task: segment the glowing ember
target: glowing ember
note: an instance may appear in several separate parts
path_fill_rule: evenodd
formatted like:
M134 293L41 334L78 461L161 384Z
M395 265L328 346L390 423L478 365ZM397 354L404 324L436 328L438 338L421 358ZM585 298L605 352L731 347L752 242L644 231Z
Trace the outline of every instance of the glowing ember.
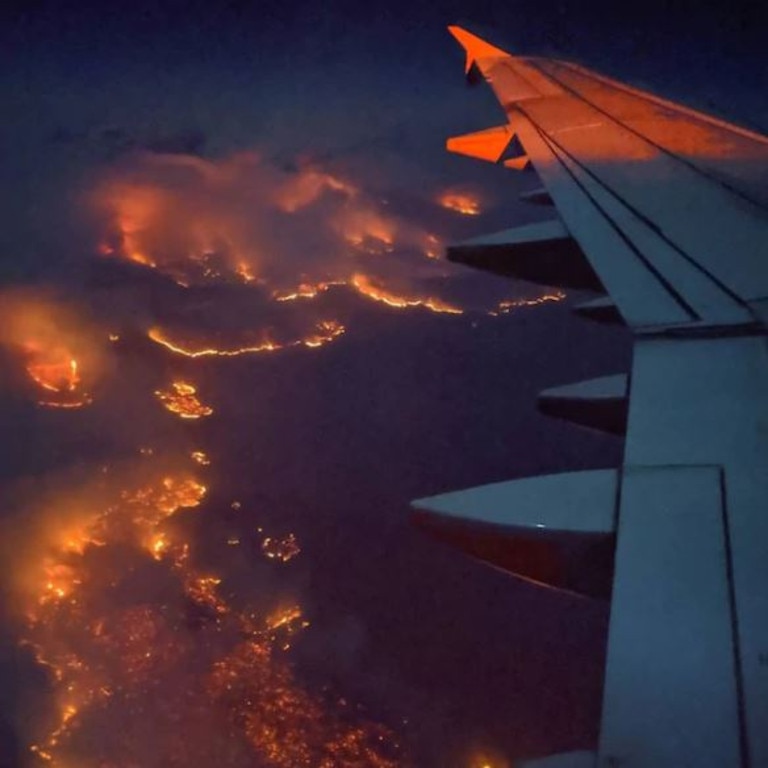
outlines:
M239 275L243 282L248 283L254 282L257 279L250 266L244 261L240 261L237 265L236 270L236 274Z
M470 760L467 768L510 768L509 762L496 754L492 756L486 751L473 756Z
M463 215L474 216L479 215L481 211L479 199L474 195L464 192L445 191L438 198L438 204L447 209L454 211Z
M309 626L309 622L302 620L302 609L298 606L291 606L291 607L278 610L268 616L265 623L268 630L273 631L283 628L290 628L300 624L303 629Z
M284 563L289 561L301 552L295 534L291 533L282 539L278 538L268 537L263 540L261 548L263 553L268 559L277 560Z
M205 452L197 450L199 451L193 451L190 455L193 460L197 463L201 465L206 466L210 464L210 460Z
M424 254L427 258L435 260L440 258L442 247L439 239L436 235L430 234L426 236L426 244L424 247Z
M169 389L156 391L155 393L166 409L184 419L197 419L211 415L214 411L211 407L204 405L197 396L197 390L195 386L185 382L173 382Z
M326 189L340 194L342 198L353 198L357 196L359 191L354 185L336 176L315 167L307 166L300 169L298 173L289 177L278 190L275 196L275 202L278 208L288 213L293 213L307 207L318 199Z
M23 641L50 673L54 710L30 750L40 759L58 768L76 765L213 765L235 768L256 765L275 768L403 768L409 765L390 731L364 720L342 700L333 702L307 692L298 681L285 653L294 637L309 626L298 603L278 606L261 613L237 610L222 596L220 576L196 568L179 526L171 536L168 523L179 510L199 506L206 490L191 475L168 474L117 489L115 498L106 497L55 536L48 536L36 571L43 577L28 592ZM152 729L152 739L138 737Z
M158 328L152 328L147 335L154 342L177 354L193 358L213 356L231 357L277 351L289 348L302 346L312 348L319 347L332 341L342 335L345 331L344 326L335 321L323 321L316 326L315 332L306 337L281 343L267 339L257 344L231 348L207 347L195 348L185 345L181 342L172 341L165 332Z
M272 296L278 302L293 301L299 299L311 299L326 291L333 286L342 285L347 283L342 280L337 280L333 281L326 281L315 284L305 283L300 283L295 289L287 291L274 290Z
M520 298L504 300L499 303L495 310L489 311L489 315L496 316L500 314L507 314L518 308L536 306L547 303L554 303L559 302L566 298L567 294L559 289L551 293L544 294L538 297L530 298Z
M66 349L56 347L46 349L32 342L24 344L24 351L29 361L25 367L30 378L40 387L47 392L56 395L56 399L38 400L38 404L48 407L69 408L78 408L91 402L90 396L82 391L78 363Z
M370 299L381 302L396 308L405 308L422 307L437 313L462 314L464 310L432 297L404 297L393 293L380 286L375 285L368 276L360 274L355 274L352 279L352 286L361 294Z

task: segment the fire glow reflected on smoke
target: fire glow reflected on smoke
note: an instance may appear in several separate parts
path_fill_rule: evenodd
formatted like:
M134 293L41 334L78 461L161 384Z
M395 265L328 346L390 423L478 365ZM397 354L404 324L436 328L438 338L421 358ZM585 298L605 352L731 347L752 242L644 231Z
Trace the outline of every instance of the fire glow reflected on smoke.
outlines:
M94 334L74 316L73 311L59 301L28 291L4 291L0 297L0 344L6 347L20 359L30 382L38 389L38 405L54 408L79 408L91 402L85 379L93 382L100 355Z
M313 332L302 338L281 342L267 339L252 345L230 347L220 346L197 346L194 342L188 343L178 340L171 340L166 332L158 328L152 328L147 335L154 342L177 354L193 358L217 356L222 357L233 357L277 351L293 347L300 347L317 348L334 340L345 332L345 328L340 324L334 321L325 321L318 324Z
M355 274L352 278L352 285L360 294L373 300L385 303L389 306L402 309L404 308L423 307L437 313L458 314L463 314L463 310L433 297L413 297L397 295L383 287L377 285L369 278L361 274Z
M224 596L221 576L196 564L192 542L185 532L184 517L204 502L207 488L188 468L157 468L155 456L127 472L107 474L99 484L74 494L61 493L45 501L34 528L23 536L24 562L14 564L13 581L21 615L22 641L50 674L52 710L35 723L31 753L38 763L64 768L75 766L181 765L260 766L271 768L394 768L410 764L389 729L366 721L344 702L319 697L301 686L286 654L295 638L310 626L299 603L237 607ZM293 534L280 541L279 559L285 563L299 552Z
M438 198L438 204L447 209L466 216L478 216L481 212L480 201L477 195L467 192L461 192L448 190L441 193Z
M110 169L94 193L94 201L104 214L105 232L99 250L102 254L133 262L166 275L185 288L206 285L249 287L266 311L239 332L232 332L232 322L223 316L197 320L196 327L181 328L177 323L157 322L147 333L151 340L176 354L192 358L255 355L291 348L317 348L338 339L346 329L336 318L339 298L350 294L402 311L424 311L454 315L474 311L497 315L518 307L555 300L552 293L529 301L476 306L439 296L458 269L439 258L445 239L402 213L395 213L387 201L344 173L313 161L299 161L287 170L251 151L213 160L181 155L137 153ZM480 213L480 197L468 191L447 190L424 204L445 207L470 216ZM295 305L295 314L278 315L271 307ZM221 321L227 330L215 331Z
M8 560L20 612L22 641L50 674L48 697L37 709L30 738L35 763L67 768L181 765L283 768L401 768L413 765L392 731L363 717L359 708L328 692L316 693L300 682L289 652L310 625L305 608L291 596L276 597L272 581L255 596L237 594L226 568L204 566L199 538L190 533L201 506L211 505L205 473L211 461L205 450L190 441L178 462L161 461L162 446L151 438L136 466L122 472L100 466L99 478L76 495L63 492L48 499L23 543L24 561ZM189 314L163 307L147 334L150 340L172 354L190 358L233 357L325 346L345 334L347 317L334 302L342 291L356 310L355 296L395 309L461 315L467 307L436 295L450 268L435 261L444 239L388 209L385 202L342 174L308 162L287 173L251 152L216 161L178 155L138 155L112 170L95 195L107 223L99 252L163 274L191 291L166 286L168 296L195 297ZM98 370L98 350L87 329L51 304L23 299L0 310L0 342L18 355L43 405L75 408L86 403ZM273 579L288 577L309 538L253 527L221 532L222 560L246 560ZM244 330L232 323L223 332L212 324L182 331L177 317L200 317L218 297L235 295L269 301L270 324ZM182 420L198 420L214 412L190 381L184 378L154 392L161 404ZM530 299L508 299L477 311L494 314L561 299L565 294L554 292ZM132 342L130 327L111 334L112 323L99 331L117 355ZM479 200L467 198L453 209L465 214L479 213ZM291 311L304 321L275 327ZM225 513L247 514L236 501ZM419 288L421 278L430 282L430 290Z
M112 171L95 192L94 202L105 215L107 230L98 248L100 254L122 258L163 272L184 286L216 280L270 285L279 294L301 293L301 286L345 282L355 270L355 255L388 252L397 246L422 252L432 242L422 228L384 211L382 205L351 181L316 164L303 163L290 173L264 160L256 153L242 153L216 161L181 155L147 154L137 155Z
M536 306L548 303L556 303L566 299L566 293L561 290L554 290L533 298L521 298L502 300L494 310L489 311L489 315L496 316L502 314L508 314L519 308Z

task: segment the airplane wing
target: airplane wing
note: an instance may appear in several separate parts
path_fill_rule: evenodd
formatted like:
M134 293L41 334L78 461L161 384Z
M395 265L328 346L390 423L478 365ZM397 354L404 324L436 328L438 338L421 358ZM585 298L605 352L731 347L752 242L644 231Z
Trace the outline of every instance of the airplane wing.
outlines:
M766 137L561 61L513 56L460 28L449 29L465 49L467 77L488 82L504 110L505 124L448 140L448 150L500 164L515 173L533 167L544 186L525 195L534 204L553 204L558 213L551 221L513 228L448 247L449 260L549 284L599 290L605 295L574 310L599 321L622 319L635 334L631 372L570 384L541 393L539 404L544 413L626 436L622 466L528 478L443 494L414 502L416 522L434 534L495 566L540 584L612 600L600 740L595 751L563 754L529 763L540 768L768 767L768 141Z

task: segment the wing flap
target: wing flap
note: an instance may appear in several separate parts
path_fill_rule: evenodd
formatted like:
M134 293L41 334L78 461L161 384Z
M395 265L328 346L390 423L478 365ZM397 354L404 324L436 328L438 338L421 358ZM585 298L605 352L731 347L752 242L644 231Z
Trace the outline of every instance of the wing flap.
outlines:
M742 765L733 630L728 584L727 549L719 467L625 468L622 484L611 617L609 634L599 757L607 764L630 754L633 766L694 766L704 768Z
M537 403L540 410L547 415L567 420L580 425L619 435L625 435L628 409L628 376L624 374L617 374L583 381L542 391L539 395Z
M618 471L606 469L534 477L486 485L413 501L414 521L435 537L481 560L529 581L561 590L598 597L608 597L612 578L615 510L617 498Z

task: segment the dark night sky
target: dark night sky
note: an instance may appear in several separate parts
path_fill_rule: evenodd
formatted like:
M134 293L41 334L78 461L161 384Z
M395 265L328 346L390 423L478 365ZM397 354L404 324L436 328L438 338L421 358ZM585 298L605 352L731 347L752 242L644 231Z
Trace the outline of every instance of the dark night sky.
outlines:
M298 649L297 662L310 678L330 679L376 709L409 719L420 765L466 768L465 751L487 744L509 758L590 745L597 731L606 606L538 591L474 563L414 533L407 523L407 500L448 489L541 472L601 466L619 461L620 447L614 440L545 420L534 411L535 395L541 388L627 368L630 342L620 330L588 327L559 304L494 319L467 320L373 309L349 310L360 320L344 339L310 356L294 353L264 361L206 362L193 370L218 410L199 433L220 452L217 498L240 497L275 508L270 514L295 526L305 543L301 593L312 611L316 634ZM768 126L768 62L763 51L768 12L763 3L637 2L466 1L153 3L128 4L12 3L0 9L0 223L0 280L59 284L81 303L95 302L88 279L93 241L91 223L79 213L84 179L137 147L218 157L256 147L277 165L304 155L352 170L406 209L421 188L465 182L485 190L493 202L486 215L455 225L460 237L500 228L530 216L501 171L444 153L444 137L496 124L500 114L489 91L462 88L462 54L445 31L446 23L462 23L511 51L560 56L753 127ZM121 454L132 437L114 436L98 403L74 427L59 415L37 411L0 379L0 428L20 437L0 450L3 483ZM41 685L7 642L3 657L6 721L23 691ZM158 350L137 346L119 365L140 361L137 381L152 382L172 365ZM9 733L3 766L16 766ZM206 525L216 527L215 500Z

